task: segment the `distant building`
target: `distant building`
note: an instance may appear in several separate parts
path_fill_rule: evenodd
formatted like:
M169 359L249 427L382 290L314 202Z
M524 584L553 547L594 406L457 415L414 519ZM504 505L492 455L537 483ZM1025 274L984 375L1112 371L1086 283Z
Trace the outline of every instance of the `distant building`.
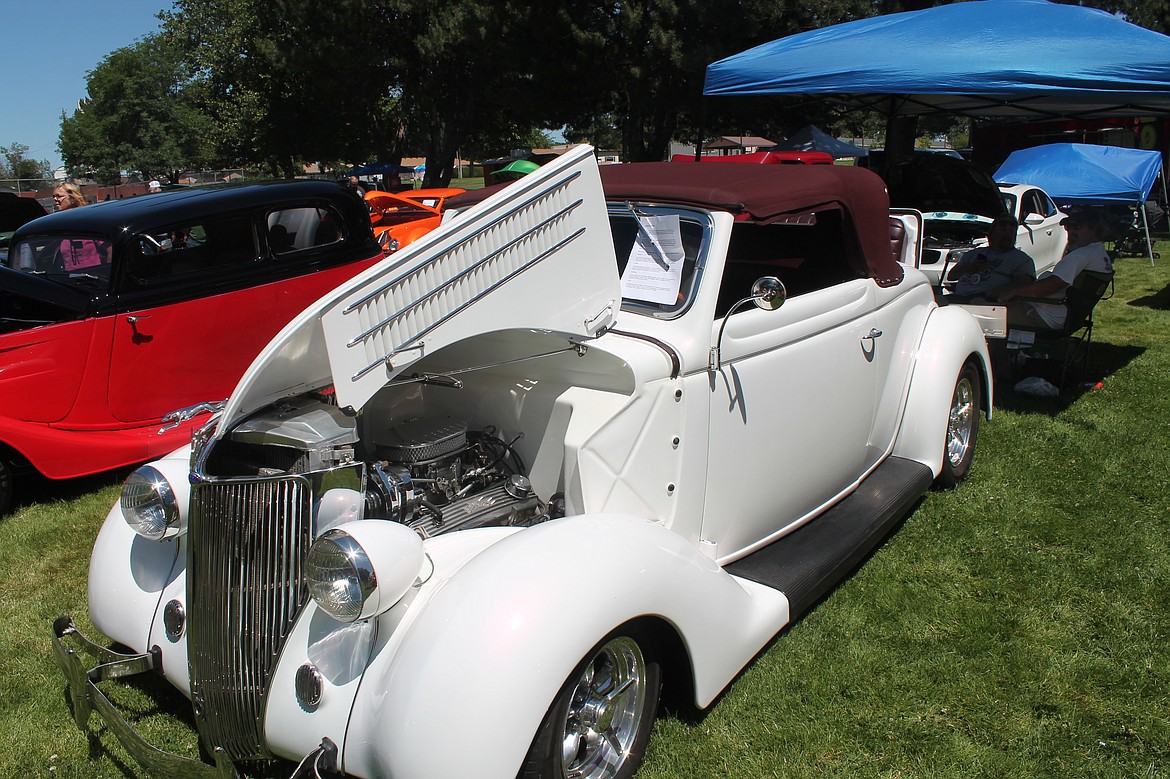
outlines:
M703 154L716 154L725 155L753 153L777 145L774 141L762 137L747 135L740 136L722 136L706 141L703 148Z

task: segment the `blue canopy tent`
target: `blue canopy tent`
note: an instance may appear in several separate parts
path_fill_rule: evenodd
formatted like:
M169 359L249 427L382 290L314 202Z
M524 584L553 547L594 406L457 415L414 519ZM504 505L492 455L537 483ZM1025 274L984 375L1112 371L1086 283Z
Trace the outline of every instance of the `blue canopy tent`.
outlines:
M1137 204L1142 217L1147 247L1152 264L1154 257L1144 205L1157 181L1162 170L1162 152L1117 147L1068 143L1057 143L1013 151L993 176L997 182L1027 183L1041 187L1058 202L1081 203L1114 203Z
M780 38L726 58L707 66L704 95L814 95L841 105L881 110L889 115L947 113L1004 119L1139 116L1170 112L1170 37L1133 25L1112 14L1091 8L1036 0L980 0L863 19Z
M828 153L835 158L850 157L862 157L868 154L866 150L834 138L813 125L808 125L789 137L783 142L774 146L771 150L784 151L820 151Z

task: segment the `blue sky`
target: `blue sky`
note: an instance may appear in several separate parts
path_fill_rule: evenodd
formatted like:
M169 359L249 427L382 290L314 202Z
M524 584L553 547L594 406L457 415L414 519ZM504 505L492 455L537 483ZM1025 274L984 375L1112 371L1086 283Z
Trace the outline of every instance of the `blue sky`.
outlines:
M171 8L171 0L0 0L0 14L6 34L0 52L0 147L16 142L29 146L28 158L48 161L54 168L62 164L57 145L62 110L71 114L86 91L85 77L108 54L158 30L157 13Z

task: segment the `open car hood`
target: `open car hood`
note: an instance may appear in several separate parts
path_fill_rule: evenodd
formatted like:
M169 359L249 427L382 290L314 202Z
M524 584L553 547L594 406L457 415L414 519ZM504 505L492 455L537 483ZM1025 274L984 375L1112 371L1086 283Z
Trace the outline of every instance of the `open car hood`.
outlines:
M5 192L0 192L0 232L12 232L24 224L47 214L45 208L35 199L21 197L13 193Z
M82 318L90 308L92 296L81 290L46 278L0 265L0 332L6 332Z
M509 329L534 329L558 333L573 341L595 338L611 326L620 307L620 285L604 197L592 147L579 146L454 217L419 240L320 298L283 329L248 368L225 408L215 435L224 435L239 419L279 398L333 385L339 406L359 410L386 382L437 349L478 334Z
M1006 211L997 185L991 177L968 161L934 153L915 153L904 159L897 160L882 173L889 192L891 207L912 208L925 212L950 212L979 215L991 219Z

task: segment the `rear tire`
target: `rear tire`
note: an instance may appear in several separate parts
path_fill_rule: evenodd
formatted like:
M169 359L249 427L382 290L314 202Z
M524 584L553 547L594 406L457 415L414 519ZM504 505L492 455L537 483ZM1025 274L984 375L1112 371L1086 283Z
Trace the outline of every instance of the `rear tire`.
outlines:
M944 489L954 488L967 477L974 457L978 431L982 388L979 371L973 362L969 361L964 365L957 378L949 410L941 471L935 481L935 486Z
M631 779L641 762L652 730L659 698L661 679L660 665L652 655L653 645L643 633L626 626L611 633L589 652L564 683L543 720L520 772L520 779Z

